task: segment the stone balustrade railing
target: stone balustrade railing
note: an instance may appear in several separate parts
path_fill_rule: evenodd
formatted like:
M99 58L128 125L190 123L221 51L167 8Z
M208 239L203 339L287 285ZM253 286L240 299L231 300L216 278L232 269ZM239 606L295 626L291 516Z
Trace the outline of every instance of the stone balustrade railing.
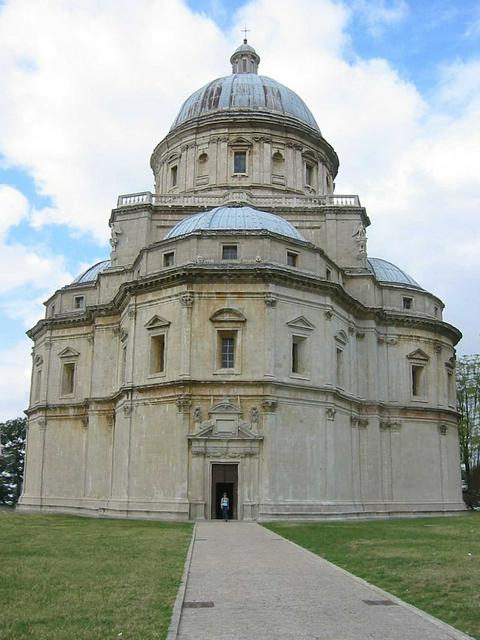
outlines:
M160 206L193 206L212 207L223 206L235 203L251 205L258 208L264 207L269 208L277 207L308 208L323 206L330 206L361 207L358 195L322 195L314 197L308 196L258 196L243 192L230 192L223 196L199 195L159 195L148 192L119 195L117 203L118 208L142 204L150 204Z

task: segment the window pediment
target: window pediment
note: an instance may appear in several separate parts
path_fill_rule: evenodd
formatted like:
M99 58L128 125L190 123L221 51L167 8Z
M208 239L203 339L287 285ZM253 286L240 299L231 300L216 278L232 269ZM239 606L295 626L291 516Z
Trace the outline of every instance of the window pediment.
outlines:
M66 347L66 348L59 352L58 355L61 358L70 358L77 357L81 354L80 353L74 349L70 347Z
M252 142L246 138L242 137L238 137L228 142L229 146L236 147L250 147L252 146Z
M417 349L412 352L406 356L408 360L413 360L423 362L428 362L430 358L422 349Z
M167 320L155 314L148 322L144 325L148 330L168 327L171 323Z
M316 327L304 316L300 316L286 323L290 328L311 331Z
M245 322L246 318L241 312L233 308L224 308L215 312L210 318L210 322Z
M341 330L335 334L335 340L339 343L346 345L348 341L348 337L345 331Z

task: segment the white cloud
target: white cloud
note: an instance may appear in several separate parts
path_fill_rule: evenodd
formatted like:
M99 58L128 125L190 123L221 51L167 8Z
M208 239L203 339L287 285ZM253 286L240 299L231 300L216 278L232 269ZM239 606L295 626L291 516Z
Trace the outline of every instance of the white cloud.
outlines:
M351 4L352 9L364 20L371 35L378 36L382 34L386 26L400 22L405 19L409 12L408 4L403 0L392 0L389 2L386 0L354 0Z
M6 184L0 184L0 238L3 238L8 230L12 227L20 223L23 219L27 217L29 209L29 204L27 198L17 190Z
M22 417L23 411L28 406L28 392L30 381L31 357L30 359L31 343L25 338L7 349L0 352L0 422L17 417Z
M151 151L168 130L182 97L199 84L205 82L223 68L229 50L221 33L212 21L191 12L179 1L140 0L133 5L125 0L112 0L100 4L95 0L84 0L80 3L46 0L42 2L7 2L0 12L0 86L0 130L1 150L8 162L25 168L32 174L41 193L52 196L54 203L53 209L34 215L35 224L63 222L82 230L91 230L100 242L107 238L109 212L119 193L151 188L153 181L148 164Z

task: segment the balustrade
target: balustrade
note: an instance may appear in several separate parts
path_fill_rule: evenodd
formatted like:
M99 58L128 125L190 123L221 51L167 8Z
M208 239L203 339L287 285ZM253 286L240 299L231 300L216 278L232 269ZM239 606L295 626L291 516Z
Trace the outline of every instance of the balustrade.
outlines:
M158 206L191 206L214 207L236 203L250 205L256 208L266 207L270 209L277 208L311 208L324 206L347 207L361 207L358 195L320 195L315 197L307 196L258 196L243 192L230 192L223 196L201 195L159 195L147 192L119 195L117 203L118 208L141 204L152 204Z

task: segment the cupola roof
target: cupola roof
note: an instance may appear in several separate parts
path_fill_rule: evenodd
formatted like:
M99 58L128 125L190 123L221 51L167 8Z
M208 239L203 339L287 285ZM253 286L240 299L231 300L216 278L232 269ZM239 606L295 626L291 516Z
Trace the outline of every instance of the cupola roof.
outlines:
M252 111L278 114L296 119L321 133L313 115L304 102L295 92L273 79L256 74L261 59L256 51L245 39L243 43L231 56L232 74L227 76L215 79L193 93L183 104L172 126L171 130L190 120L194 120L206 115L231 111Z
M187 217L180 221L166 234L165 239L169 239L200 231L255 231L259 230L268 231L297 240L305 241L305 239L290 222L279 216L252 208L248 207L218 207L209 211Z

